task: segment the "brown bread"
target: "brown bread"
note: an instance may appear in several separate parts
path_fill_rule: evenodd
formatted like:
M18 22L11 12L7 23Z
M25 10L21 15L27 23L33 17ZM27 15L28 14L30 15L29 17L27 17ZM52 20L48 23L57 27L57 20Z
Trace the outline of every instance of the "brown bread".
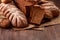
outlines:
M30 6L30 23L37 24L41 24L42 20L43 18L44 20L43 21L45 21L45 18L47 22L48 21L54 18L57 18L55 17L59 16L60 10L59 12L59 8L52 2L48 1L44 2L43 4L39 5ZM42 11L42 9L43 9L43 10ZM48 20L48 19L49 19L49 20Z
M43 17L44 19L45 11L38 6L31 6L30 9L30 23L35 24L36 24L40 25L42 21Z
M49 18L54 18L58 16L60 12L58 7L52 2L50 1L46 1L48 2L43 2L45 3L41 4L41 8L45 9L46 13L46 17Z
M27 21L25 15L22 13L24 12L22 12L12 4L8 4L2 3L0 5L0 9L3 13L3 15L9 19L14 27L23 27L27 26Z
M3 28L8 28L10 24L10 22L2 13L1 15L2 12L0 10L0 27Z
M1 0L2 3L7 3L11 2L11 0Z
M40 0L15 0L16 3L19 8L26 14L26 6L30 6L35 4Z

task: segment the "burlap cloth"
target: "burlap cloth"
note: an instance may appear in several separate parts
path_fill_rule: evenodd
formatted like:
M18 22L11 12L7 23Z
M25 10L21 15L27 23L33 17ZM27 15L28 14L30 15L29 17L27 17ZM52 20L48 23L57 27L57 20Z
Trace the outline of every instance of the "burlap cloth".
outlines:
M39 26L39 28L32 28L35 30L44 30L45 27L48 27L60 24L60 13L59 16L55 18L48 22L44 23Z
M60 24L60 13L59 16L55 18L48 22L42 24L39 26L51 26L55 25Z
M29 31L29 29L41 31L42 29L43 31L45 27L48 27L53 26L59 24L60 24L60 13L59 16L55 18L48 22L44 23L39 26L36 27L38 28L34 27L36 25L31 25L26 28L12 28L15 30L23 30L28 29Z

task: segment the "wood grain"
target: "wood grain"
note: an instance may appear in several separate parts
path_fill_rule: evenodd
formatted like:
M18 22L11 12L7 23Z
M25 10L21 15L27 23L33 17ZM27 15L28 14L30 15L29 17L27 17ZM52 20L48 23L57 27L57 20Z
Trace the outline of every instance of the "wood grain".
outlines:
M30 30L19 31L15 31L11 29L1 29L0 27L0 40L60 40L60 25L56 25L54 26L46 27L44 31L40 31Z

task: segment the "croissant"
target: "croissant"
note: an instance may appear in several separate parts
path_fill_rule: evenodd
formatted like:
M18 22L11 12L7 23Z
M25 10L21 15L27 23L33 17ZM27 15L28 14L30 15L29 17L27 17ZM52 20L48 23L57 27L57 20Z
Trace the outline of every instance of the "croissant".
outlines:
M13 26L16 27L23 27L27 26L27 21L25 15L24 16L23 12L21 12L18 8L17 9L14 5L10 4L1 3L0 6L0 10L2 11L4 16L9 19Z

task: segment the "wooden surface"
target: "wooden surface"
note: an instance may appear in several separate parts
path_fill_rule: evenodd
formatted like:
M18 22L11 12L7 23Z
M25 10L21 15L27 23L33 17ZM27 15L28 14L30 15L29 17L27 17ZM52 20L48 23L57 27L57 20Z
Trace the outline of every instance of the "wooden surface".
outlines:
M15 31L11 29L1 29L0 27L0 40L60 40L60 25L54 25L56 26L46 27L44 31L40 31L32 30L18 31Z

